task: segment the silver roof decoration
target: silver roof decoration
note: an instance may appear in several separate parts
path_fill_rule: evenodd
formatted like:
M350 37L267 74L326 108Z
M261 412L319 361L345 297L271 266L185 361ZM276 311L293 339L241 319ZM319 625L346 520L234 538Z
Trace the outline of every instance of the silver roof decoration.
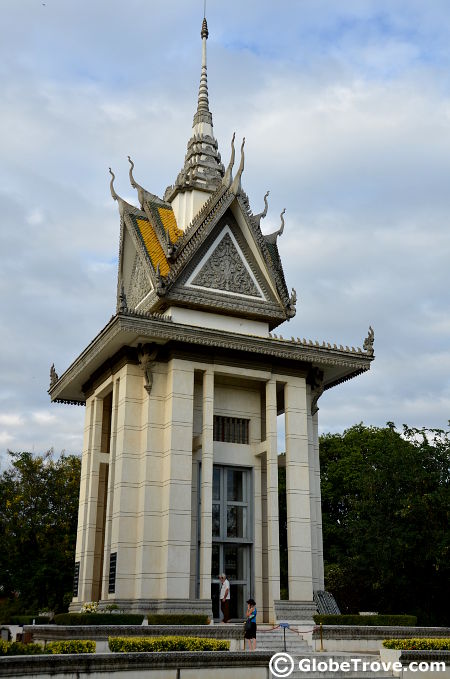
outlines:
M218 149L218 144L213 133L212 115L209 108L207 77L207 56L206 43L208 36L207 18L203 18L201 33L202 41L202 61L201 74L196 112L193 119L193 134L187 145L187 151L183 168L178 175L174 185L167 187L164 196L164 200L171 202L178 193L193 190L200 190L209 193L213 193L221 183L225 172Z
M110 185L110 189L112 198L116 201L119 201L120 199L114 188L114 185L115 175L112 170L110 166L109 168L109 172L111 176Z
M283 234L285 223L284 219L284 215L286 211L286 208L284 208L280 215L281 223L281 225L279 229L271 234L265 235L264 237L267 243L274 244L276 244L277 238Z
M367 353L368 355L373 356L374 352L374 331L372 327L373 326L369 326L368 336L364 339L363 348Z
M241 159L239 168L237 173L230 188L231 193L237 195L241 193L242 188L241 183L241 179L244 169L245 153L244 155L245 138L244 136L241 146Z
M202 63L200 83L199 87L197 111L195 115L194 114L193 126L200 122L208 122L212 127L212 115L209 109L208 87L207 80L207 55L206 42L209 35L206 18L205 16L202 23L201 35L202 41Z
M50 368L50 385L49 390L57 383L59 378L57 373L56 372L54 362Z
M231 143L231 154L229 163L222 181L222 183L226 188L230 187L233 179L232 172L235 160L235 144L234 146L235 138L235 132L233 132Z
M267 191L264 196L264 204L265 206L263 212L253 216L253 221L259 228L261 219L265 218L267 214L268 210L268 201L267 199L271 191Z

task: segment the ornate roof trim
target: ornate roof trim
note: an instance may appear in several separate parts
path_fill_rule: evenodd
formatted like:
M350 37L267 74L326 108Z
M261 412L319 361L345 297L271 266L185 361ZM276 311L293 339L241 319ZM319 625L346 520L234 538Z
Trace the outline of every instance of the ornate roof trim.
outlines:
M281 338L239 334L227 331L191 326L175 323L168 317L157 314L129 312L117 313L49 390L52 401L64 399L60 394L67 385L121 332L129 333L134 337L151 337L163 343L172 341L220 348L312 364L319 366L339 366L351 370L346 374L324 384L325 390L369 370L374 356L362 351L329 348L328 344L319 346L298 340L286 340Z
M289 294L285 280L280 258L276 244L271 247L269 252L268 244L264 236L261 231L258 220L255 220L249 204L248 196L243 190L237 198L243 214L249 228L254 235L256 243L259 247L263 258L267 265L269 273L272 277L272 281L286 309L288 318L295 316L295 300Z

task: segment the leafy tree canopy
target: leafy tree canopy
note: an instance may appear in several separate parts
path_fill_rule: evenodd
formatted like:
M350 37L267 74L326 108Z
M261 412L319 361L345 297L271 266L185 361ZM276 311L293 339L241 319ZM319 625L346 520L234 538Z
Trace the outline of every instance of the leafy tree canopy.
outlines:
M0 476L0 597L16 599L15 610L35 612L39 609L46 608L62 610L64 595L71 591L77 520L81 462L78 456L61 454L56 460L50 450L46 455L35 456L27 452L10 453L10 465Z
M450 432L436 429L414 429L404 425L401 434L390 421L385 428L356 425L341 434L328 434L320 437L320 455L326 588L334 594L343 612L373 610L382 613L402 613L417 614L421 624L448 624L450 605L449 591L450 573Z

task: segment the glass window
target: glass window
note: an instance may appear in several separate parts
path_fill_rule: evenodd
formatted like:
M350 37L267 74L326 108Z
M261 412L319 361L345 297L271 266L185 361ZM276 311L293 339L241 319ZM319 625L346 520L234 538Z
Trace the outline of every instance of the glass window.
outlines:
M213 500L221 501L220 500L220 495L221 497L220 488L221 475L220 470L218 467L214 466L213 471Z
M212 562L211 560L212 565L211 570L212 578L216 579L220 573L220 546L217 544L212 545Z
M234 582L239 581L246 580L247 576L246 569L246 564L247 560L246 558L248 550L247 546L241 545L224 545L224 562L225 572L229 580Z
M227 470L227 497L228 501L243 501L243 472L238 470Z
M221 532L220 519L220 504L212 504L212 537L220 537Z
M247 508L242 506L229 505L227 512L227 537L236 538L243 538L247 537Z

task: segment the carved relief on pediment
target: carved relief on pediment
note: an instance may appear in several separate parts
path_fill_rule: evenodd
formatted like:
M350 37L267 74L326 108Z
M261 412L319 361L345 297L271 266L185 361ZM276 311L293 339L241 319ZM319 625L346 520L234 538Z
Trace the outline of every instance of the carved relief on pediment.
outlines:
M136 253L131 274L127 296L127 304L130 309L135 309L137 306L150 291L152 288L140 256Z
M239 294L261 298L261 293L251 276L229 233L226 233L200 270L191 281L189 285L218 290L224 292Z

